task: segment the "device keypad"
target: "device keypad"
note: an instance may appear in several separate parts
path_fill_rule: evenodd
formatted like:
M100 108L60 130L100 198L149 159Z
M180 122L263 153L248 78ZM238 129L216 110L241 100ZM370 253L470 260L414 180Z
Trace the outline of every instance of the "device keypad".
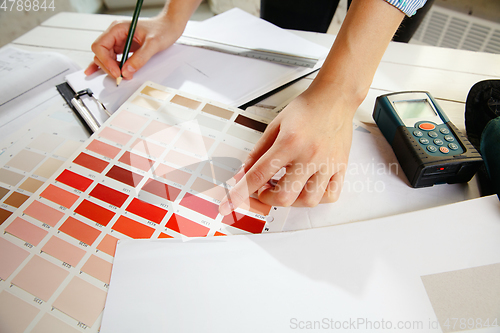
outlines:
M446 124L442 124L438 125L427 121L416 123L413 129L408 128L413 134L419 144L432 156L455 155L463 153L463 149L456 143L456 139L449 129Z

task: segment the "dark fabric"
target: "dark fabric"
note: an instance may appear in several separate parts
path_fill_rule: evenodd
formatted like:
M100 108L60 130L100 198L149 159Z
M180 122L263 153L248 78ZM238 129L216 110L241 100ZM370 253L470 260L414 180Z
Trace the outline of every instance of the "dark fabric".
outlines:
M340 0L261 0L261 7L260 12L261 18L274 24L282 28L289 29L326 33L334 15ZM394 36L393 40L400 42L408 42L418 28L426 14L435 0L427 0L426 4L421 8L417 12L414 16L405 18ZM348 0L348 9L352 1Z
M466 100L465 121L467 135L469 140L480 153L485 161L485 165L478 171L478 178L480 186L481 195L489 195L495 193L499 194L500 188L499 182L500 172L500 127L498 118L500 117L500 80L486 80L476 83L470 90Z
M488 122L484 130L481 138L480 149L491 183L492 190L500 198L500 117L498 117Z

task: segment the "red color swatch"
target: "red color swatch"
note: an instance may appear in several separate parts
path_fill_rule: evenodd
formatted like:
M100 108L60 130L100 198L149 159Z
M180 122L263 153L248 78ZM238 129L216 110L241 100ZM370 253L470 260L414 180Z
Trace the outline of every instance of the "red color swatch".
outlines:
M192 237L206 237L210 229L190 220L179 215L173 214L167 223L166 227L179 233L185 236Z
M91 245L93 244L100 234L100 231L72 217L68 217L68 219L59 227L59 231L61 231L69 235L86 244Z
M154 161L130 152L126 150L120 158L119 161L128 165L139 169L145 171L147 171L153 167Z
M166 184L153 179L149 179L141 189L145 191L151 193L167 200L174 201L177 197L181 191L180 189L170 186Z
M159 224L165 216L168 211L158 207L140 200L135 197L125 210L141 217L148 220Z
M51 184L39 195L42 197L51 201L64 207L69 208L78 200L79 196L70 192L64 190Z
M58 181L67 185L83 192L87 190L87 189L92 183L94 181L85 177L75 173L69 170L64 170L56 179L56 181Z
M94 171L100 173L107 167L109 163L100 159L82 152L77 156L73 162L74 163Z
M218 206L216 204L200 198L190 193L186 193L180 203L183 206L190 209L202 214L213 219L216 218L219 212Z
M128 185L134 187L144 178L140 175L120 167L115 165L110 169L106 175L107 176L118 181Z
M94 140L85 148L87 149L112 159L116 157L116 156L120 151L121 149L108 144L100 141L98 140Z
M123 234L135 239L146 238L150 238L153 233L154 233L154 229L134 220L131 219L121 215L111 228Z
M230 213L232 214L226 216L222 219L222 223L252 233L262 233L265 225L265 221L262 221L258 219L252 218L252 217L235 212Z
M115 214L115 213L87 200L83 200L80 204L75 210L75 212L83 216L88 218L93 221L105 226L108 224Z
M112 205L117 207L121 207L128 197L128 195L122 192L113 189L108 187L101 184L97 184L93 190L88 194L95 198L99 199Z

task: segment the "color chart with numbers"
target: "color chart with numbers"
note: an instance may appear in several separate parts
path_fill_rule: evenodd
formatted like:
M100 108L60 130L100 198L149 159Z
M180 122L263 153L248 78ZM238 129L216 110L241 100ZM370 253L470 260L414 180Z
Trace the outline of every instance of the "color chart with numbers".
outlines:
M281 231L289 209L267 206L253 197L226 218L218 213L218 204L235 182L232 178L270 121L262 117L147 82L89 139L62 165L60 169L0 225L0 324L1 332L98 332L111 273L114 251L118 238L149 238L198 237Z

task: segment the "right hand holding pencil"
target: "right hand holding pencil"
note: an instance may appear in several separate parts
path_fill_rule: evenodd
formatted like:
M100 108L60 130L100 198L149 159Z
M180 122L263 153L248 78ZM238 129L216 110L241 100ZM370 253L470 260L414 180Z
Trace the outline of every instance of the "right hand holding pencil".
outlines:
M136 29L131 50L134 53L125 63L120 74L119 62L116 57L123 52L124 47L129 29L130 21L116 21L112 23L108 29L96 39L92 45L92 50L95 54L93 62L85 69L85 74L89 75L95 72L99 69L103 69L106 73L116 79L121 74L125 80L132 79L135 72L145 65L150 58L155 54L169 47L179 38L185 26L176 26L161 16L153 18L139 20Z

